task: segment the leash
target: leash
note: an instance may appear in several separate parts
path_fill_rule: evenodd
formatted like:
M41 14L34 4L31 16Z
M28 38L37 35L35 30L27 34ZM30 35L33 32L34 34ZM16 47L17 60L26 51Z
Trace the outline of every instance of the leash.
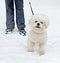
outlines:
M32 7L31 2L28 0L30 7L32 14L33 16L34 14Z

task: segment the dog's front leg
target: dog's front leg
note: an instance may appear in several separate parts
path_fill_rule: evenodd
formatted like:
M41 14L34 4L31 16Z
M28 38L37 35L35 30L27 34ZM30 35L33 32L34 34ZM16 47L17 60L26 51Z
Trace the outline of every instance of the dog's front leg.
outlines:
M40 43L39 46L39 55L44 55L45 53L45 43Z
M33 52L34 50L34 45L36 44L31 41L28 41L27 45L28 51L29 52Z

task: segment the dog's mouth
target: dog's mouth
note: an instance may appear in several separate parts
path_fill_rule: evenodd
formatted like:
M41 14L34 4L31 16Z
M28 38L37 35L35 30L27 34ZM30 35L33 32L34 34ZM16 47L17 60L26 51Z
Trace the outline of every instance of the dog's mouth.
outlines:
M36 26L36 28L40 28L40 26Z

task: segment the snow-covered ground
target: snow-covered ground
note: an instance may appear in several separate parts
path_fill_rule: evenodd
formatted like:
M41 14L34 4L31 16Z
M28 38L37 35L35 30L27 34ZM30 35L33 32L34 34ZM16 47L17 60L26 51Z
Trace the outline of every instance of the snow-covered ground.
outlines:
M32 5L34 12L38 14L39 12L39 14L42 13L48 15L50 23L49 27L47 31L48 31L48 40L46 48L46 54L42 56L39 56L38 53L34 52L35 53L31 53L27 52L27 47L26 49L27 41L27 36L24 37L19 35L18 30L17 32L17 28L15 29L13 33L6 35L5 32L5 27L6 29L5 22L6 18L5 17L6 13L5 12L5 4L4 0L0 0L0 63L60 63L60 0L30 0L32 3ZM28 0L24 0L24 9L25 15L26 29L27 33L29 29L28 24L29 21L28 21L31 16L31 13L30 8L28 2Z

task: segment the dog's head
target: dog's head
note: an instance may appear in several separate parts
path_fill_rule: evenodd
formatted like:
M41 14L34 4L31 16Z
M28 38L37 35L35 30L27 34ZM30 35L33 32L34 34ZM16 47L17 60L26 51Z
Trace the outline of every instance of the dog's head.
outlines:
M38 32L38 33L43 31L48 28L48 24L49 24L48 18L44 15L33 15L30 20L29 23L30 26L33 31Z

